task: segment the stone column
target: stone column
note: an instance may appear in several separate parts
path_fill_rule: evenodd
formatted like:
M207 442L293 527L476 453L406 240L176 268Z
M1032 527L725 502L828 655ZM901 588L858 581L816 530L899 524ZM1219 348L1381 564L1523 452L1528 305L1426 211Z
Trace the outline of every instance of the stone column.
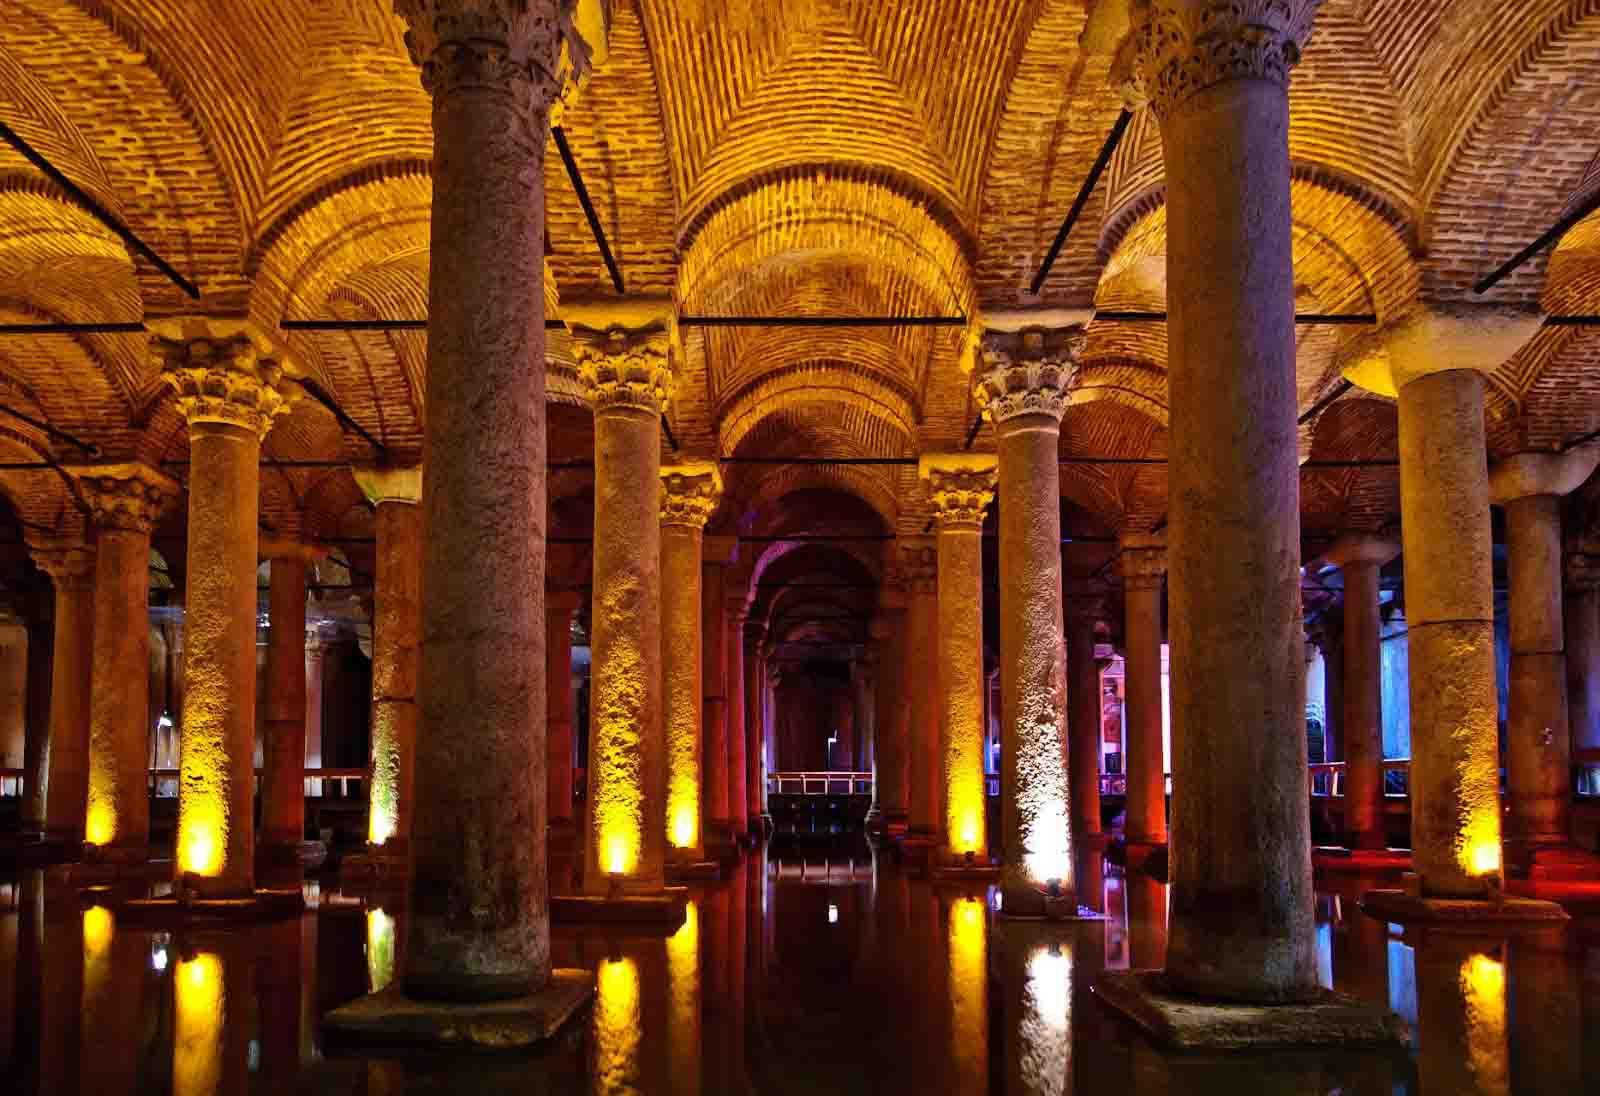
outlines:
M1348 848L1359 850L1380 850L1386 847L1382 814L1383 792L1381 625L1379 610L1379 572L1398 552L1398 545L1384 539L1367 536L1345 536L1324 553L1324 560L1341 568L1344 590L1342 714L1343 756L1345 764L1344 817Z
M858 751L855 760L856 771L869 772L875 768L875 748L876 678L878 655L874 644L869 643L851 667L853 713Z
M306 685L305 660L307 576L310 565L327 554L324 550L295 542L263 540L258 548L262 557L270 560L269 599L269 631L266 674L265 758L261 780L261 852L264 860L297 865L305 826Z
M547 798L548 824L552 834L560 833L565 838L576 833L573 810L574 796L575 744L572 697L572 654L571 631L575 613L582 607L583 597L580 591L547 591L545 600L546 616L546 667L548 724L547 739Z
M1303 675L1300 602L1296 379L1287 82L1315 5L1297 1L1245 8L1192 0L1134 5L1132 65L1138 92L1148 95L1160 126L1166 174L1170 437L1169 581L1173 766L1172 920L1166 974L1172 989L1201 997L1258 1002L1301 1001L1317 994L1307 780L1300 684ZM1241 651L1253 659L1249 674L1238 673Z
M749 830L747 782L746 681L745 665L746 657L745 629L749 619L749 605L743 592L730 594L727 604L727 693L728 792L730 829L736 840ZM742 580L738 585L740 592L746 587Z
M722 486L718 467L712 462L688 462L661 468L661 661L667 759L665 823L669 857L687 863L705 859L704 820L702 816L702 588L702 539L705 524L717 506Z
M1068 710L1067 731L1071 793L1071 815L1075 845L1098 846L1103 840L1100 805L1101 729L1100 665L1095 656L1097 623L1106 611L1105 597L1091 584L1073 581L1068 590L1065 615Z
M1600 457L1600 446L1590 446L1563 454L1521 453L1500 461L1490 472L1491 501L1505 508L1509 574L1510 666L1506 767L1509 798L1508 843L1523 868L1536 848L1564 845L1570 841L1572 777L1562 593L1561 498L1587 481Z
M761 817L765 814L764 767L766 729L763 715L765 672L762 644L766 630L765 625L753 621L746 625L744 659L745 682L744 691L745 713L745 780L747 829L755 833L765 833Z
M46 746L38 760L37 780L30 772L29 792L30 816L40 819L45 836L74 849L83 842L88 792L95 558L94 548L77 541L42 542L31 549L35 564L50 576L54 589L53 629L49 719Z
M1566 666L1571 746L1573 750L1600 750L1600 561L1593 557L1571 552L1566 559L1566 599L1564 611Z
M994 456L964 453L924 455L918 472L926 484L937 532L937 653L941 723L939 736L943 811L938 818L938 856L945 862L986 861L988 846L983 749L982 528L985 511L994 496L997 463Z
M1127 741L1125 745L1126 801L1125 840L1130 847L1165 846L1168 837L1161 684L1161 594L1167 559L1164 541L1150 537L1126 536L1121 541L1120 570L1123 582L1125 618L1125 708Z
M974 389L987 417L995 425L998 444L1000 615L1002 893L1003 910L1014 917L1043 914L1045 888L1073 895L1071 795L1066 737L1060 525L1059 449L1060 425L1082 340L1081 328L1052 329L1030 326L1016 333L997 329L993 320L982 345L983 366Z
M1490 307L1418 305L1384 329L1357 340L1346 351L1342 364L1346 377L1379 394L1398 395L1402 532L1410 690L1412 850L1421 898L1487 898L1499 892L1502 879L1489 483L1485 455L1483 372L1496 368L1536 331L1539 317Z
M590 748L587 774L589 825L582 885L585 894L604 895L615 885L629 891L659 892L664 885L666 763L661 704L660 463L660 420L671 384L664 316L657 315L641 327L571 315L580 376L587 386L595 420L595 489Z
M433 155L428 348L422 497L421 640L412 877L402 987L406 996L450 1000L516 997L543 988L550 976L545 830L544 529L546 507L543 291L544 156L560 51L557 5L546 0L517 6L406 0L407 45L432 100Z
M261 443L277 415L286 409L279 387L282 369L249 338L203 320L171 320L154 339L164 381L174 389L189 428L190 449L187 566L184 724L180 742L179 816L174 872L185 887L205 898L243 897L255 890L254 770L259 469Z
M728 795L728 699L727 695L728 631L725 610L727 569L737 556L737 537L709 537L703 541L702 650L704 740L703 745L703 821L712 843L723 847L731 842Z
M413 829L418 719L417 697L422 621L423 469L414 466L354 471L355 477L375 509L376 557L373 600L372 679L368 844L376 853L405 863ZM561 688L565 674L546 687Z
M873 802L867 817L868 828L876 832L904 832L908 816L907 698L903 689L905 652L904 645L905 611L903 593L889 584L899 576L892 572L880 593L878 610L870 623L870 635L881 651L876 684L875 739Z
M149 831L148 769L149 563L151 530L177 493L177 485L162 473L139 463L76 468L71 471L90 509L97 532L92 616L92 667L90 671L87 808L83 824L84 839L103 859L142 860L147 856ZM249 655L254 658L254 604L249 614Z
M904 740L907 757L907 843L917 848L932 844L939 828L942 807L939 698L942 694L938 662L928 657L938 651L937 555L931 537L901 537L896 544L900 550L899 573L906 596L900 669L906 728Z

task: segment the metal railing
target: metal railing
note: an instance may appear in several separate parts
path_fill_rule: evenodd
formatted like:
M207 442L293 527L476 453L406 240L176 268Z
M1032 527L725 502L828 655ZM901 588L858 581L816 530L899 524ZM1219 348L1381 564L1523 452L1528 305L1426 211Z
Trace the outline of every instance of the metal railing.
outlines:
M873 773L867 772L818 771L789 771L769 773L767 777L769 795L827 796L832 795L858 795L871 796L873 789Z
M1341 762L1313 763L1309 765L1311 794L1313 798L1342 798L1345 793L1346 763ZM1382 761L1383 783L1383 795L1387 798L1403 799L1409 796L1409 758Z
M21 797L23 789L23 770L19 768L0 768L0 798Z
M368 775L366 768L308 768L304 771L305 793L308 798L333 798L348 799L361 798ZM178 793L179 768L151 768L149 772L149 793L156 798L176 798ZM261 772L258 768L255 772L258 785Z

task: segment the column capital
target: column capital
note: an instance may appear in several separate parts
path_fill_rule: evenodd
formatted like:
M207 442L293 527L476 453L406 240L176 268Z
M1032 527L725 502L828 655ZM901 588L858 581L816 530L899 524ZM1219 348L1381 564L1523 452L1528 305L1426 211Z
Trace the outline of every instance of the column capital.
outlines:
M284 537L278 537L262 535L258 537L258 557L263 560L286 559L297 559L309 565L325 560L331 551L325 546Z
M919 476L925 481L934 519L940 530L977 530L981 528L985 509L993 499L997 482L997 458L991 454L957 453L923 454L919 462Z
M1489 470L1489 486L1491 503L1502 506L1517 499L1535 496L1565 496L1580 487L1594 471L1600 460L1600 444L1590 444L1564 452L1524 452L1511 455L1493 464Z
M57 591L85 590L92 587L95 563L95 553L92 546L77 538L42 538L28 542L30 554L36 566L50 577Z
M1119 83L1130 106L1150 105L1162 120L1188 99L1209 87L1235 80L1265 80L1287 89L1289 70L1297 63L1319 0L1133 0L1130 13L1131 31L1118 52L1112 78Z
M1400 545L1387 538L1365 534L1347 534L1342 536L1323 552L1321 557L1325 562L1342 569L1352 564L1370 563L1381 567L1395 558L1400 553Z
M1043 416L1059 423L1068 401L1068 395L1077 373L1077 360L1086 340L1082 321L1063 327L1046 326L1036 321L1030 324L1026 313L1020 321L1010 314L991 315L979 347L979 361L974 373L974 394L986 418L997 426L1023 416ZM1011 326L1016 321L1026 326Z
M574 326L573 350L579 377L591 406L596 414L615 409L638 410L654 416L663 412L670 398L674 383L670 365L670 340L665 326L630 329L615 325L595 331L581 325Z
M1160 589L1167 569L1167 548L1163 538L1151 536L1125 536L1119 541L1120 549L1118 567L1125 589Z
M719 503L723 484L718 466L712 461L686 461L661 467L661 523L665 526L680 526L702 530Z
M394 10L406 23L405 43L412 61L420 67L423 87L437 97L464 88L505 88L526 95L534 108L548 108L559 92L569 69L588 67L588 50L572 28L569 17L573 3L552 0L394 0Z
M91 513L94 524L99 528L119 529L148 534L179 493L179 486L172 478L145 464L130 462L69 467L65 469L75 482Z
M183 337L174 338L158 333L152 337L152 351L160 367L163 382L175 391L178 405L191 428L200 423L223 423L254 431L262 438L268 433L275 418L288 408L282 389L283 370L279 361L262 350L257 340L244 333L227 333L222 329L208 329L197 335L182 321L177 321Z
M423 470L420 465L365 468L351 468L352 475L368 500L375 506L385 503L418 505L421 498Z
M896 556L891 569L891 582L909 593L934 593L937 588L937 549L931 537L905 538L896 542Z
M1514 355L1538 331L1543 319L1537 311L1495 304L1417 302L1402 315L1349 341L1341 350L1337 361L1343 376L1357 386L1379 395L1393 397L1411 381L1438 372L1467 369L1483 373L1492 372Z

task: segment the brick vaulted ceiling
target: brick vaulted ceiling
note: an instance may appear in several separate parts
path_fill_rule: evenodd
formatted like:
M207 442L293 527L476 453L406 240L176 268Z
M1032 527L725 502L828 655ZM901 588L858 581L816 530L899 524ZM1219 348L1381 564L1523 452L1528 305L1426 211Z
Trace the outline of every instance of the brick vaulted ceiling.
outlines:
M904 457L961 444L975 413L963 365L984 312L1040 305L1160 311L1165 305L1165 205L1159 134L1148 115L1137 115L1040 294L1027 286L1122 105L1110 73L1127 0L610 0L605 59L560 118L630 293L672 293L685 314L964 314L969 328L683 330L671 424L687 454ZM204 290L204 308L247 314L269 330L286 318L413 318L427 310L430 111L388 0L9 0L0 19L0 118ZM1600 187L1600 0L1324 0L1290 92L1296 294L1301 311L1396 313L1419 295L1454 297ZM0 147L0 322L133 320L185 306L169 283L9 148ZM1110 531L1150 529L1166 511L1162 466L1082 462L1082 458L1165 455L1167 343L1164 325L1094 321L1062 437L1064 502ZM0 340L2 402L115 455L157 460L183 455L183 428L136 333ZM1547 328L1491 378L1488 420L1493 451L1550 447L1600 426L1600 335L1589 328ZM293 362L399 454L420 451L426 334L404 331L286 335ZM784 500L851 495L881 531L921 531L927 509L907 467L732 465L718 528L806 527L812 504L781 521ZM1566 313L1600 312L1600 214L1496 288L1493 297ZM559 317L561 298L612 293L580 206L553 149L547 159L547 313ZM263 519L276 527L350 536L367 521L348 471L315 467L263 475ZM1308 530L1379 527L1398 516L1392 468L1307 471L1302 499ZM1394 406L1355 391L1333 401L1308 428L1311 456L1329 461L1394 455ZM363 460L371 452L317 404L305 400L273 430L267 456ZM0 487L28 524L71 533L83 520L66 480L53 471L0 470ZM1297 355L1302 409L1334 392L1343 328L1303 327ZM58 438L17 420L0 422L0 462L72 457ZM583 457L592 435L569 409L551 416L551 457ZM572 402L568 343L556 332L549 345L552 401ZM592 482L579 472L554 477L552 494L582 496Z

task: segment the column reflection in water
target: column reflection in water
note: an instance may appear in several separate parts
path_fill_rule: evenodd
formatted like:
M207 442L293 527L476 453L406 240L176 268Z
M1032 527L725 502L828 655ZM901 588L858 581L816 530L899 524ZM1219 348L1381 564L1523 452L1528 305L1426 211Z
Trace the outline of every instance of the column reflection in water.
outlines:
M1417 1064L1423 1093L1448 1093L1458 1096L1510 1096L1505 949L1504 940L1456 935L1444 932L1425 932L1415 950L1418 1003L1418 1035Z
M692 899L686 906L684 922L666 942L670 1002L669 1061L669 1083L672 1092L694 1096L701 1092L700 920L698 903Z
M1072 1091L1073 1062L1071 1040L1074 982L1074 939L1072 927L1009 921L997 926L997 944L1004 963L1002 974L1005 996L1004 1031L1006 1082L1006 1093L1030 1096L1065 1096Z
M593 1025L594 1067L594 1092L603 1096L628 1096L643 1092L640 1057L642 1011L640 974L637 963L631 956L601 958L598 969Z
M117 927L113 912L95 905L81 912L83 965L81 1003L80 1081L83 1091L107 1096L115 1092L132 1092L137 1088L139 1016L141 1012L145 969L150 952L142 939Z
M174 1014L172 1096L210 1096L246 1090L246 1045L251 999L250 966L243 956L231 951L240 943L235 939L208 938L183 949L173 972Z
M1129 968L1137 970L1159 969L1164 967L1167 943L1168 885L1139 869L1130 869L1124 878L1128 915Z
M1511 1075L1517 1092L1556 1093L1583 1091L1584 1005L1580 971L1584 956L1573 944L1565 927L1516 936L1510 943L1509 992Z
M366 948L369 988L369 992L376 993L388 987L394 979L396 967L396 942L397 938L395 919L380 906L366 910Z
M952 1091L963 1093L981 1093L986 1090L988 1066L987 949L988 916L987 901L980 897L962 897L951 901L948 912L949 1029L947 1033L953 1066Z

